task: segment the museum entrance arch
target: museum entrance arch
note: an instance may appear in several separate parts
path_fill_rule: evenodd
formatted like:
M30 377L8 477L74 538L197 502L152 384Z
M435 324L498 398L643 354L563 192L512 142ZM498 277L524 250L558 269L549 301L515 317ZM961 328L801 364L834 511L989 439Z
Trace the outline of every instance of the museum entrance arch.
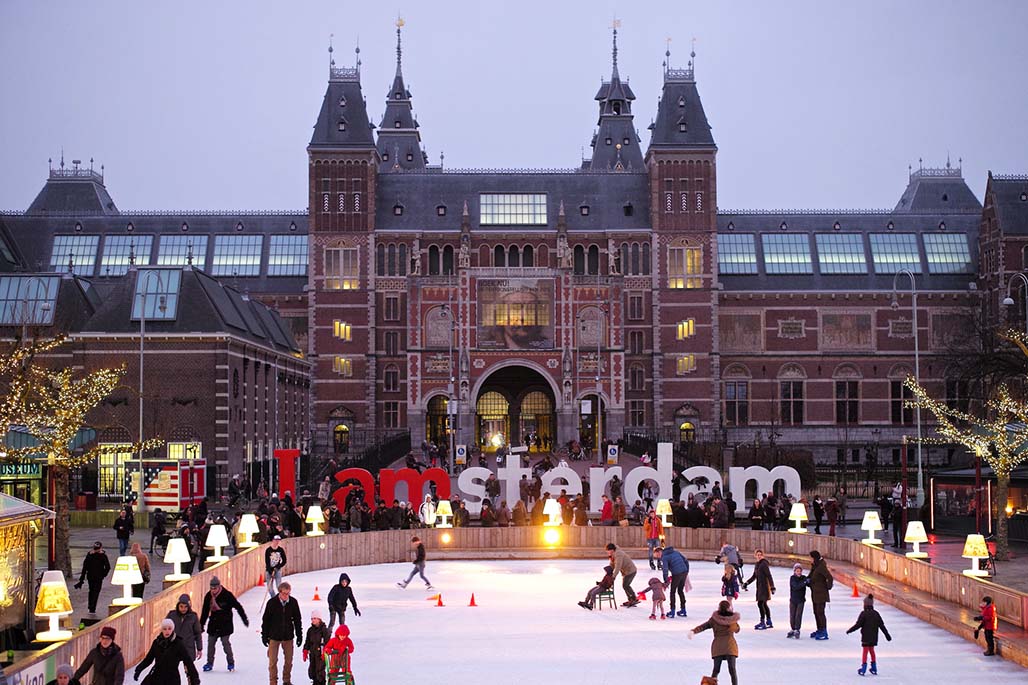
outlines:
M551 449L555 441L557 423L556 400L551 383L536 370L520 365L502 367L489 375L479 387L475 405L475 443L483 452L494 452L499 447L524 445L530 436L539 438L532 442L531 448Z

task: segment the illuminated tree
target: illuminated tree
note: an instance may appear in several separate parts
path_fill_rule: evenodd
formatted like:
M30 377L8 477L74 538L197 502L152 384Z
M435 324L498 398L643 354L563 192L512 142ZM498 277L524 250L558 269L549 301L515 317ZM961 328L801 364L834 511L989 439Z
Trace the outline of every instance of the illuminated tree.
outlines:
M981 417L952 407L931 397L911 376L904 381L914 394L914 400L908 402L908 406L919 406L930 411L937 420L937 430L942 438L925 438L922 442L945 443L959 443L980 457L991 467L997 478L997 498L998 504L996 536L997 560L1007 560L1009 556L1006 502L1012 470L1028 459L1028 402L1013 395L1006 384L1000 384L992 397L985 400ZM1003 337L1015 344L1028 356L1028 335L1010 330Z
M99 457L123 451L125 446L98 445L77 455L71 444L81 428L87 425L87 416L118 384L125 371L124 367L97 370L78 375L74 368L52 369L34 363L35 356L53 349L64 342L64 337L31 343L0 357L0 376L6 384L6 394L0 402L0 420L5 431L12 426L21 426L38 444L6 450L0 460L10 463L26 463L44 457L52 473L55 513L55 545L56 567L72 576L69 547L69 477L71 469L94 461ZM156 439L132 446L133 451L153 449L163 442Z

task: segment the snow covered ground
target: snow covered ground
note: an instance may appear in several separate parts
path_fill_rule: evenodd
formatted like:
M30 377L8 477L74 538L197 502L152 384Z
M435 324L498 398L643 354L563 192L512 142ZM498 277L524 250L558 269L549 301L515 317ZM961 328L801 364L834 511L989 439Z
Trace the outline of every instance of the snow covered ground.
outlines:
M649 600L632 609L586 611L576 604L602 575L603 560L516 561L430 561L425 572L437 589L427 592L417 577L406 590L396 586L412 566L408 563L350 567L288 576L304 617L305 631L312 608L326 609L327 594L343 569L350 575L362 617L347 614L355 645L354 672L357 685L401 683L478 682L499 685L532 681L590 685L637 682L696 683L711 670L709 630L687 641L687 631L707 619L719 600L721 568L709 562L691 562L692 592L688 594L688 618L649 621ZM758 620L753 587L735 603L742 615L738 667L740 683L853 683L861 680L857 673L861 651L859 633L845 634L860 612L862 598L851 598L849 589L836 585L828 611L829 642L817 642L808 637L815 627L808 597L801 640L788 640L788 569L773 568L778 591L771 603L774 630L753 631ZM983 657L981 647L923 623L880 602L877 607L894 639L878 645L879 681L899 683L1028 683L1027 671L1001 659ZM204 685L228 685L234 677L252 683L267 682L267 657L257 634L265 588L255 588L240 597L252 622L248 630L238 622L233 642L238 670L230 675L219 651L214 672L201 674ZM308 684L307 669L297 649L292 684ZM637 591L654 575L643 560L634 586ZM440 591L445 607L425 598ZM619 579L616 584L618 604L624 600ZM730 683L726 668L719 682ZM316 585L322 601L312 601ZM468 607L473 592L478 607Z

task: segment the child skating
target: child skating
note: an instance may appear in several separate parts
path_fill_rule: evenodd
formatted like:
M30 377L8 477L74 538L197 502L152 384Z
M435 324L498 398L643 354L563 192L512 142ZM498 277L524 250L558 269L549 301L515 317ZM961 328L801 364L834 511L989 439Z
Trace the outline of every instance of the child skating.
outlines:
M739 595L739 583L735 566L729 563L725 563L725 572L722 578L721 596L725 597L731 607L734 601Z
M309 663L308 672L312 685L325 685L326 672L323 651L330 638L330 631L324 622L320 610L312 610L311 615L311 624L306 633L306 638L303 644L302 656L304 661Z
M808 583L807 577L803 573L803 568L799 563L793 565L793 573L790 577L790 631L787 635L787 638L792 638L799 639L801 630L802 618L805 604L806 590Z
M593 610L596 597L603 592L612 590L614 581L613 574L613 567L608 565L603 568L605 574L601 580L596 582L595 586L588 591L585 600L578 602L578 605L589 610Z
M652 604L651 613L649 617L650 620L656 620L658 614L661 620L665 620L664 607L664 602L666 598L663 581L656 577L649 579L647 589L640 592L638 596L640 600L644 599L647 592L652 592Z
M873 676L878 674L875 647L877 646L879 630L884 634L887 640L891 642L891 637L880 614L874 608L874 597L870 593L864 600L864 608L856 622L846 633L849 634L859 629L861 633L862 655L862 663L857 673L863 676L867 671L869 655L871 660L870 672Z

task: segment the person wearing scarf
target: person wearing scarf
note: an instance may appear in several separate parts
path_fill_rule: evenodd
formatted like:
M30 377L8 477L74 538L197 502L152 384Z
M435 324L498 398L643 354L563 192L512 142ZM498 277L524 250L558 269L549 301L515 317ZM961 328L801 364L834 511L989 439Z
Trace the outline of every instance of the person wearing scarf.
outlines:
M146 656L135 668L134 679L138 681L141 673L152 663L153 667L144 680L144 685L180 685L179 664L183 665L186 671L188 685L199 685L199 676L181 637L175 634L175 623L170 619L164 619L161 624L161 631L154 640Z
M203 668L204 673L211 671L214 666L216 643L220 640L226 656L228 672L234 671L235 664L230 638L234 630L232 610L236 609L244 625L248 627L249 621L242 606L231 592L223 587L218 577L214 576L210 582L210 589L204 598L200 622L201 630L205 625L208 637L207 648L207 660Z

